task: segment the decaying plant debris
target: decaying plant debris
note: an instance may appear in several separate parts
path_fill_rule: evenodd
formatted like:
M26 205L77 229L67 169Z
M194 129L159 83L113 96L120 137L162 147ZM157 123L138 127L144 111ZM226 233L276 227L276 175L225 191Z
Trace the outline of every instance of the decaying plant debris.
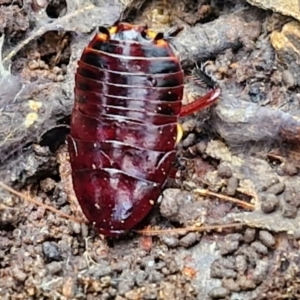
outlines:
M299 272L298 256L299 246L299 146L300 132L299 89L299 51L297 45L300 28L294 6L283 6L279 0L274 13L268 1L181 1L126 1L50 1L0 1L1 62L0 70L0 180L21 191L25 195L70 215L76 215L69 203L70 193L63 184L62 167L67 161L60 160L73 100L74 70L82 50L100 25L112 24L120 18L131 22L146 23L158 30L167 30L173 26L185 26L185 32L172 41L188 75L195 64L200 65L217 80L222 89L222 96L217 106L181 121L186 134L178 149L178 177L163 193L159 207L147 221L149 228L143 231L167 230L157 236L133 235L124 240L107 241L98 236L89 225L66 219L0 189L0 299L279 299L296 299L300 297L299 284L295 278ZM207 87L197 88L187 79L185 102L192 101L195 94L203 93Z

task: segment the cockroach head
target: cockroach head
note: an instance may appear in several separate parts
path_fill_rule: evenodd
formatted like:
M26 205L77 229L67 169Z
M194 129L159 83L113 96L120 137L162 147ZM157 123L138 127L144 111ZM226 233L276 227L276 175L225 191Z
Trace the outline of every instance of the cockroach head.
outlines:
M183 27L175 27L171 29L166 33L158 32L158 33L150 29L149 29L147 25L135 25L128 23L121 22L117 21L113 26L109 27L105 27L103 26L99 27L99 33L106 35L107 39L122 40L130 40L143 43L148 42L156 43L162 41L169 42L173 38L179 34L183 29Z

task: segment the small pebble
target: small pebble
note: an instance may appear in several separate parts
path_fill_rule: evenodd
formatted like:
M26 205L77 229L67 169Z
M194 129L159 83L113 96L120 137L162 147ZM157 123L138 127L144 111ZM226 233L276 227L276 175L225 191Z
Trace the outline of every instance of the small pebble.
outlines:
M59 67L57 66L54 66L52 70L53 73L56 74L60 74L62 71L63 70Z
M182 146L186 148L187 148L193 145L195 140L196 140L196 135L193 133L189 133L191 134L187 134L189 135L185 138L184 139L182 142Z
M61 255L57 244L53 242L49 242L47 241L42 244L42 250L45 257L48 261L58 261L62 259L62 257Z
M207 142L203 141L202 141L198 143L197 143L196 147L197 151L201 154L206 152L205 151L207 146Z
M236 193L238 186L239 183L237 178L236 177L233 177L229 178L227 185L226 191L227 195L232 196L234 196Z
M251 248L252 246L258 254L259 253L263 255L267 255L268 254L268 250L267 247L260 242L259 241L255 241L251 244Z
M261 198L261 203L262 201L261 207L262 211L267 214L270 213L271 213L278 207L279 203L279 201L277 197L273 194L265 193L267 194L262 195Z
M12 271L12 274L13 278L20 282L24 282L27 278L27 274L22 271L16 266L14 267L13 267L11 271Z
M286 87L289 88L294 87L295 85L295 79L291 71L289 70L284 70L282 73L282 80Z
M174 274L178 272L180 268L179 267L178 263L174 260L171 260L168 265L168 269L170 274Z
M144 283L148 275L145 271L141 270L136 273L136 277L135 279L136 283L138 286L142 286Z
M260 191L265 191L267 190L272 186L278 183L279 183L279 179L276 177L273 177L265 179L265 181L261 182L261 186Z
M286 190L288 191L285 191L284 195L284 199L286 203L294 207L299 208L300 206L300 196L297 195L299 194L295 192L290 190Z
M237 255L236 258L236 268L239 274L244 274L247 269L247 263L246 259L244 255Z
M62 295L67 299L74 299L75 292L76 286L76 280L72 277L66 277L68 278L64 278L64 281L62 289Z
M166 189L163 194L162 201L160 207L160 212L162 215L163 216L167 218L170 218L177 215L178 213L179 208L176 200L176 196L180 193L180 190L178 189Z
M255 266L257 261L260 259L259 255L255 250L253 247L246 245L246 247L241 247L237 252L237 254L241 254L245 255L246 258L248 262L251 266Z
M56 184L56 182L51 178L47 178L41 181L40 182L40 186L42 190L46 193L51 191L55 188Z
M237 282L232 278L223 278L222 281L222 285L225 289L226 288L232 292L239 292L240 290L240 288Z
M117 287L118 293L119 294L122 296L124 295L132 289L134 285L134 283L130 281L128 283L127 281L122 279L123 280L120 280Z
M226 234L224 241L222 241L218 242L218 245L220 252L221 255L226 255L230 253L232 253L238 249L239 245L239 243L242 239L242 235L240 234L228 234L227 236Z
M135 290L132 290L125 293L125 295L126 299L131 300L140 300L141 298L140 299L140 294L139 292Z
M49 274L51 275L55 275L61 272L62 270L62 266L60 262L54 261L46 265L46 268Z
M156 270L151 270L148 275L148 281L152 283L158 283L162 280L162 276L163 277L161 273Z
M179 245L179 241L177 237L173 235L165 235L161 236L161 238L162 242L168 246L168 247L173 248L177 247Z
M143 297L141 299L149 300L153 300L157 299L157 286L154 284L146 284L144 287L143 293Z
M223 287L216 287L209 291L208 295L213 299L223 299L230 295L230 291L227 288Z
M285 174L289 176L293 176L298 174L298 168L295 164L288 162L286 162L281 165L281 171Z
M222 261L223 260L217 260L213 262L211 266L211 277L213 278L217 278L221 279L225 277L228 278L236 278L237 274L237 272L231 269L226 268L223 264Z
M246 243L250 243L254 241L256 233L256 230L253 228L246 228L245 232L244 233L244 242Z
M238 241L223 241L225 242L220 242L219 241L218 246L220 250L220 254L223 256L234 252L238 249L239 243Z
M268 193L277 195L281 194L284 190L285 188L285 184L281 182L280 182L278 183L277 183L269 187L267 190Z
M221 163L218 167L218 176L222 178L229 178L233 176L233 173L230 167L226 165Z
M187 248L191 246L197 242L200 238L200 234L196 232L191 232L189 233L180 239L179 243L182 247Z
M259 232L259 238L262 243L267 247L270 248L274 247L276 242L272 234L271 235L268 231L262 230L260 231Z
M244 291L253 290L257 287L256 286L255 282L251 279L247 278L247 277L243 275L238 277L238 283L241 289L242 290Z
M266 279L268 272L269 267L269 263L268 262L263 260L259 260L252 274L252 278L256 284L260 284L261 283Z
M297 217L297 208L293 206L286 203L285 202L282 206L282 216L286 218L290 218L293 219Z

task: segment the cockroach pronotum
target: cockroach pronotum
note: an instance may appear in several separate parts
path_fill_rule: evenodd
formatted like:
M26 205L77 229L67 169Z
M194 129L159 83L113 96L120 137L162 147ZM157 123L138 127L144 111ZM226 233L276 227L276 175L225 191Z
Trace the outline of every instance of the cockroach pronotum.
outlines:
M215 88L206 95L190 104L182 106L184 74L180 63L169 44L170 39L180 32L181 28L173 30L166 34L156 33L145 26L140 26L123 23L119 23L109 28L101 27L93 39L83 51L75 77L75 100L71 120L71 132L68 138L68 146L72 171L73 186L80 205L87 219L105 236L117 236L132 229L148 215L156 202L166 181L176 154L175 145L181 135L177 124L178 118L208 106L216 101L220 93L220 88Z

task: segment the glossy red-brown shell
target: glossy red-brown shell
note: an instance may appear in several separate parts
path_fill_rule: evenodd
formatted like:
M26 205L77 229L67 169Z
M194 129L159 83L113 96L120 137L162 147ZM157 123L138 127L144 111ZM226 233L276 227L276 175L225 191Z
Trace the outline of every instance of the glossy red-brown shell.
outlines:
M111 34L103 28L83 51L75 77L75 104L72 112L71 131L68 141L74 190L86 218L95 225L99 232L107 236L114 236L132 229L146 217L156 202L166 180L175 156L175 145L177 134L177 119L180 112L183 92L183 74L180 63L167 43L161 39L147 38L147 31L144 27L120 24Z

